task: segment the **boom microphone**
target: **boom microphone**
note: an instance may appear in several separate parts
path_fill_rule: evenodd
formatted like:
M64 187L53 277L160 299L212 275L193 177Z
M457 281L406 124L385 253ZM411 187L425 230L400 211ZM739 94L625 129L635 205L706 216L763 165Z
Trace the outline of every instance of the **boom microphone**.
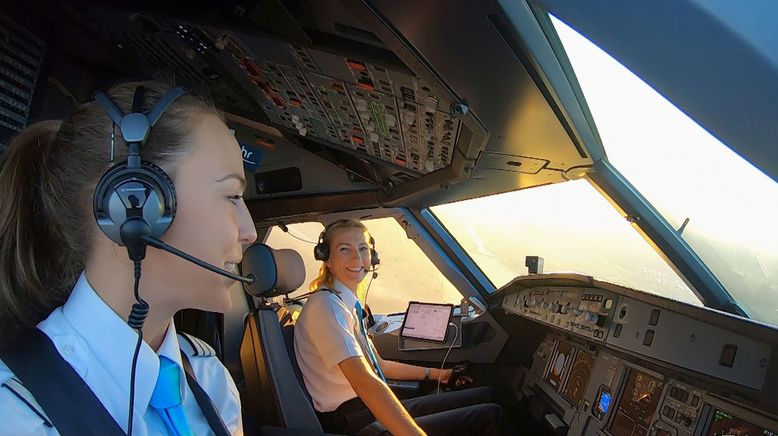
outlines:
M147 236L142 237L144 242L151 246L173 254L182 258L203 268L228 278L248 284L254 283L256 279L254 275L250 274L245 277L217 267L188 254L157 239Z

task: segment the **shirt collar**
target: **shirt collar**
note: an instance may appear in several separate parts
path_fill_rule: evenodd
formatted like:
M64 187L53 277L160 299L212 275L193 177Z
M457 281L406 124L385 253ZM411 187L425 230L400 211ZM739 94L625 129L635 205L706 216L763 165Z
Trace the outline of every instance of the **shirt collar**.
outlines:
M88 282L83 271L62 310L63 316L76 332L88 345L95 358L112 377L122 393L129 397L129 382L133 356L137 340L137 333L104 302ZM141 345L138 356L135 381L135 407L142 411L147 408L156 383L159 371L159 357L144 341ZM182 375L181 381L185 380L182 368L178 341L175 329L171 320L159 352L177 363Z
M338 280L333 278L333 287L335 291L339 292L338 296L339 295L344 303L350 310L355 308L357 302L357 298L354 292L344 284Z

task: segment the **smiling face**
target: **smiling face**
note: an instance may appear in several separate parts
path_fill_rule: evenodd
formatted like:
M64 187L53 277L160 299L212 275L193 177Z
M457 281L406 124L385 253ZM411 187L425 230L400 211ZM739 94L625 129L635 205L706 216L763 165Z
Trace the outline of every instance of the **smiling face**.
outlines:
M329 246L330 254L326 263L331 275L355 292L359 284L364 278L371 266L370 257L369 236L364 229L355 227L337 228L329 237Z
M253 243L257 237L256 229L243 199L243 193L246 185L240 148L234 136L219 118L211 114L193 115L192 124L193 128L187 139L192 144L189 152L176 161L172 176L176 190L177 206L176 216L171 226L161 239L165 242L213 265L232 271L242 258L242 245ZM154 277L152 286L163 291L154 294L156 303L175 308L192 308L220 312L229 310L231 303L227 289L235 282L168 253L149 248L143 266L143 277Z

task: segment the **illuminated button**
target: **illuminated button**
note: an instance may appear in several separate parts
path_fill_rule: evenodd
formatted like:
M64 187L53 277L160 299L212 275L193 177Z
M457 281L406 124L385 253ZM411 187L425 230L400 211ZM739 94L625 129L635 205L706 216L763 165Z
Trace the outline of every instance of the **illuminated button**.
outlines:
M584 321L592 323L596 322L598 318L596 313L588 311L586 311L583 315Z
M266 93L270 93L274 91L273 90L271 86L266 82L258 78L252 78L252 81Z
M358 87L365 90L369 92L373 92L375 90L375 86L374 85L370 79L359 79L357 83L357 87Z
M302 105L302 101L296 98L290 98L289 101L290 105L295 107L299 107Z
M355 60L349 59L347 59L346 62L349 68L356 71L366 71L367 69L365 64L361 62Z
M352 138L351 138L353 143L360 145L364 144L364 139L358 136L352 136Z

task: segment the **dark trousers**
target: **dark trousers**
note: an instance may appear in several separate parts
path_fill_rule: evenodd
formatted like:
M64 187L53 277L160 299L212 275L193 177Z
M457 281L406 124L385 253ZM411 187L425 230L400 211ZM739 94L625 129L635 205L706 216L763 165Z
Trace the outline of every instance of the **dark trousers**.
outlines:
M494 402L492 389L487 387L473 388L431 395L400 401L416 422L429 436L440 435L498 435L503 427L502 408ZM335 411L318 414L323 430L331 433L354 434L375 421L375 417L358 397L341 404Z

